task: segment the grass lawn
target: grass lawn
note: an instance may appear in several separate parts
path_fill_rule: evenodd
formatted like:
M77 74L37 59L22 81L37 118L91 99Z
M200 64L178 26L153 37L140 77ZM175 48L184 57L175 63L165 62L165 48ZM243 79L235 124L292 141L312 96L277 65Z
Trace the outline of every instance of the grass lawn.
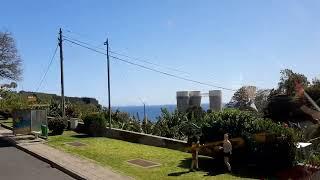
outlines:
M5 120L0 120L0 123L6 125L10 127L13 127L13 119L11 118L9 118Z
M120 172L137 179L213 179L240 179L240 177L229 174L225 174L222 169L210 172L208 169L212 169L210 163L216 163L210 158L201 157L199 164L201 170L197 172L189 172L189 169L191 156L190 154L164 148L155 147L132 143L103 137L97 138L83 136L67 130L62 136L50 136L48 143L49 145L67 152L85 157L91 159L104 166L110 167L114 170ZM148 169L138 167L128 164L126 161L137 158L140 158L156 162L161 164L161 166ZM64 144L66 142L73 142L75 141L87 144L87 146L75 147Z

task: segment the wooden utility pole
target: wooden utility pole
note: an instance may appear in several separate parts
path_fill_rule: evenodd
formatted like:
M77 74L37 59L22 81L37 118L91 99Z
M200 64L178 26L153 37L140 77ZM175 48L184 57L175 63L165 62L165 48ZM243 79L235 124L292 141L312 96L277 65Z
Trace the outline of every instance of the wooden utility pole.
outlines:
M108 38L107 41L103 44L107 46L107 67L108 83L108 105L109 121L109 127L111 130L112 125L111 122L112 124L111 115L111 104L110 89L110 68L109 53L109 47Z
M58 41L59 39L60 55L60 64L61 80L61 105L62 117L65 117L65 105L64 88L64 81L63 64L63 46L62 41L63 43L62 34L62 29L60 28L59 32L59 36Z

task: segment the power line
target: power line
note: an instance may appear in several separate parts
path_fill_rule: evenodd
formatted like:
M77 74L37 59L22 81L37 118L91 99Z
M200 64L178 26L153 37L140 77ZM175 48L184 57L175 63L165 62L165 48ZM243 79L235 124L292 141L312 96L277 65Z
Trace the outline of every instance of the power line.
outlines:
M113 54L119 55L124 57L132 59L138 61L142 62L156 66L158 66L174 71L186 74L189 74L190 76L190 73L178 69L165 66L155 63L145 60L141 59L142 58L133 57L117 52L113 51L109 51Z
M98 49L105 51L108 51L106 49L99 47L101 46L96 46L86 42L76 39L72 37L63 35L63 37L73 41L77 41L76 42L84 44L95 48ZM109 52L111 52L110 49Z
M53 56L52 56L47 68L41 79L39 84L35 92L39 92L38 91L42 84L44 80L45 79L48 72L52 64L54 59L57 52L58 47L58 43L54 51Z
M172 77L183 80L195 83L212 87L222 89L232 91L236 91L232 89L219 86L211 85L213 84L206 83L191 79L183 77L169 73L165 72L152 68L148 67L144 65L139 64L123 59L115 56L109 55L111 58L116 59L120 61L125 62L125 63L140 67L141 68L149 70L155 72ZM77 45L95 52L106 56L107 54L96 49L91 47L86 46L68 39L65 39L66 41L71 43Z
M83 38L93 43L101 44L98 46L99 45L95 45L95 47L100 48L103 46L103 45L104 44L99 41L90 39L88 35L86 34L74 32L68 29L64 29L65 31L63 32L70 33L68 34L72 36L72 34L78 37ZM64 34L63 36L65 36Z
M175 68L170 67L162 65L157 63L151 62L151 61L136 57L129 56L122 53L117 52L115 51L109 50L110 53L118 55L124 57L129 58L133 60L145 63L156 66L164 68L169 70L174 71L185 74L189 75L193 75L191 73ZM96 48L101 50L106 51L106 49L102 48L98 47L100 46L95 46L86 42L82 41L79 40L68 36L64 36L64 37L77 42L80 43Z
M172 74L158 70L138 64L122 59L114 56L109 56L115 59L119 60L132 65L138 66L142 68L147 69L151 71L157 72L168 76L175 77L175 78L184 80L200 84L209 86L221 89L227 90L234 91L233 89L226 88L219 86L217 86L206 83L195 80L194 80L187 78L186 78Z

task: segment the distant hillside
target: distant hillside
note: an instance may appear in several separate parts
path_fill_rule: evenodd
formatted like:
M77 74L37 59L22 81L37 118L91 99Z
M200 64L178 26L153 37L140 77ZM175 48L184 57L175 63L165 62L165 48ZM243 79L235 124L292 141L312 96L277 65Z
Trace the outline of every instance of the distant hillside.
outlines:
M30 95L36 96L36 97L40 103L49 103L52 101L59 101L61 100L61 96L54 94L42 93L36 92L20 91L19 94L21 94L23 96L32 96ZM94 98L84 97L69 97L65 96L65 100L66 102L75 103L92 104L98 106L99 104L98 100Z

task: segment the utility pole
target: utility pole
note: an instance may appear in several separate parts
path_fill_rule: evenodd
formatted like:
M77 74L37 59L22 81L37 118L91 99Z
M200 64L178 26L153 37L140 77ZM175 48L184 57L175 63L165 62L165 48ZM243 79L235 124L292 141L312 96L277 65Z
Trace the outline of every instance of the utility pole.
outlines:
M144 117L145 125L147 123L146 110L145 103L143 103L144 105Z
M103 44L107 46L107 67L108 83L108 103L109 119L109 127L111 130L112 125L111 124L112 120L111 122L111 105L110 90L110 68L109 53L109 47L108 38L105 43Z
M62 34L62 29L60 28L59 32L59 36L58 41L59 39L60 55L60 64L61 80L61 104L62 116L64 119L65 115L65 105L64 88L64 81L63 64L63 46L62 41L63 43Z
M145 101L143 101L139 96L139 99L143 105L144 114L143 119L141 124L145 123L146 125L147 121L146 109L146 105Z

